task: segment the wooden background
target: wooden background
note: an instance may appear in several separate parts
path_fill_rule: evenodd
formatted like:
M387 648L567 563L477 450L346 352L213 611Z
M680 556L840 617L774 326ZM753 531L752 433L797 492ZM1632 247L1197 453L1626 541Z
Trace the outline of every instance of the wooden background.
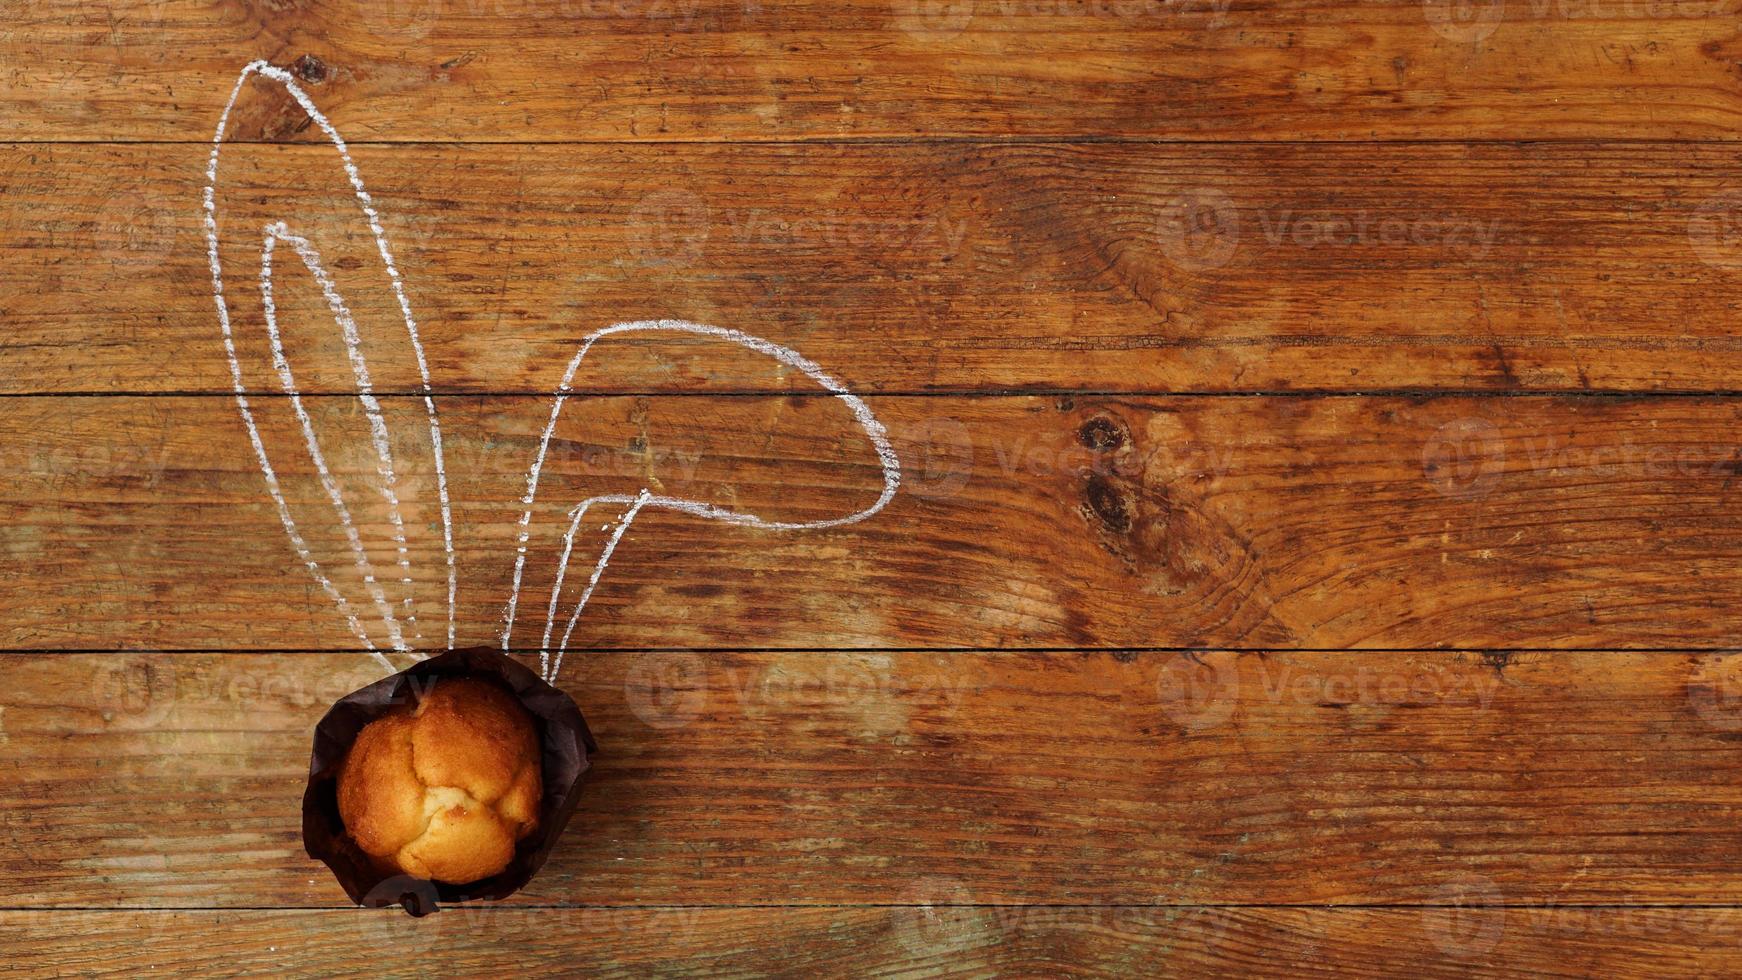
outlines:
M1742 269L1742 35L1732 0L1041 0L145 0L0 2L0 452L0 958L28 972L702 974L1708 974L1735 971L1742 926L1742 702L1742 343L1733 337ZM257 57L289 69L353 144L422 321L454 490L461 644L489 642L500 628L523 478L562 368L585 333L619 319L678 317L744 329L799 349L868 398L908 467L902 494L876 519L836 531L776 535L649 511L626 537L576 635L563 675L605 746L575 824L542 875L510 901L425 918L352 909L325 869L302 854L297 813L312 726L334 698L381 675L287 544L236 411L210 293L199 201L213 126L242 65ZM842 406L765 359L710 344L644 337L600 347L555 441L514 647L533 661L561 512L582 496L652 487L788 520L845 514L874 498L879 470ZM402 329L330 147L281 88L254 81L237 104L219 194L229 228L292 215L323 249L363 327L401 460L423 648L440 646L444 562L414 368L383 339ZM318 291L286 274L279 299L308 407L372 552L389 547L362 413ZM321 556L344 554L257 331L240 312L241 357L287 495ZM250 305L258 242L240 233L222 242L233 305Z

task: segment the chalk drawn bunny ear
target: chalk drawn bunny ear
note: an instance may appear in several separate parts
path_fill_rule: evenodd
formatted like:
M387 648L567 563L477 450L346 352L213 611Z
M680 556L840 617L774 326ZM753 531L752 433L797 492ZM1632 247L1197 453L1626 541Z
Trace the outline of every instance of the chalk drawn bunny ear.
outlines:
M445 600L446 647L454 647L457 576L441 429L418 327L379 215L342 138L289 73L259 60L244 67L214 133L203 202L207 252L217 316L239 411L271 499L295 554L365 647L392 670L380 648L408 651L430 634L441 635L440 616L419 615L419 577L411 559L434 551L413 546L439 522L445 565L422 576L445 584L422 589ZM276 147L224 150L238 108L283 102L288 96L326 137L331 148ZM338 403L304 397L310 383L353 396ZM414 397L382 401L382 378L394 378ZM272 177L250 184L247 178L264 168ZM250 399L250 392L273 392L271 397ZM286 175L285 160L301 165Z
M505 608L500 639L503 649L509 648L515 623L540 482L547 451L580 366L596 343L609 337L641 333L685 334L741 347L770 358L799 371L846 406L864 434L881 467L883 485L876 499L860 510L825 519L806 521L782 521L697 500L651 493L595 495L578 501L570 512L548 598L541 642L541 671L548 682L555 680L572 633L621 539L639 513L648 508L671 510L710 520L771 531L819 530L860 522L878 513L893 499L900 485L900 465L884 427L861 399L799 352L742 331L678 320L651 320L614 324L586 336L567 367L553 399L550 415L528 474L519 526L510 596ZM615 522L586 583L565 619L562 594L577 535L590 509L596 505L625 508Z

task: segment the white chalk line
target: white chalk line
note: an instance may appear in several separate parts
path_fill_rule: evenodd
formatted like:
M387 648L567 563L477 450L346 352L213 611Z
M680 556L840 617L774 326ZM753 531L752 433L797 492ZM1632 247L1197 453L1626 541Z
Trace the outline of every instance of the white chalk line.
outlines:
M711 520L768 530L810 530L832 528L864 520L881 511L896 494L900 480L900 465L884 428L861 399L799 352L742 331L679 320L655 320L619 323L588 334L567 367L555 395L554 403L529 473L519 526L513 575L500 641L504 651L509 648L523 575L532 514L544 460L575 375L586 354L600 338L622 333L663 331L684 333L726 340L775 359L797 369L844 402L867 435L881 463L884 480L883 491L871 506L842 517L806 522L768 521L754 514L724 509L701 501L658 495L607 495L590 498L576 508L559 565L541 648L548 650L561 584L572 552L572 539L587 506L593 503L633 503L638 512L643 506L674 510ZM604 568L603 560L595 570L594 583ZM566 631L558 652L567 647L568 635ZM570 632L579 614L579 606L569 625Z
M403 317L419 372L436 473L447 568L447 645L451 650L455 644L457 585L456 557L453 542L451 504L447 485L442 440L425 353L403 284L377 212L342 137L288 73L263 61L254 61L243 67L215 129L203 197L208 259L215 302L239 411L283 525L294 548L320 587L334 600L352 630L374 657L391 671L392 665L375 647L348 602L314 560L288 508L248 402L224 292L219 247L215 195L221 149L231 114L249 75L258 74L281 84L329 139L339 155L358 202L373 235ZM398 534L404 525L397 518L397 491L388 489ZM360 363L360 349L351 346L354 373ZM371 391L361 390L366 412L374 399ZM390 612L383 617L392 636L397 632ZM376 431L378 460L382 446L381 431ZM337 296L336 291L327 294L330 306ZM310 258L299 249L307 265ZM381 465L390 471L390 461ZM396 637L396 647L404 644Z
M415 614L415 584L409 562L409 550L397 490L397 479L388 431L362 349L359 330L335 283L322 264L318 248L305 238L292 234L284 221L267 226L268 235L291 244L319 286L342 333L359 398L369 420L372 441L377 455L377 470L381 479L380 490L388 506L404 594L402 601L406 611L406 619L414 628L414 641L423 639ZM278 336L275 322L269 321L269 329L277 354Z
M550 640L557 614L557 609L564 578L578 528L587 511L598 498L589 498L576 505L572 512L573 519L564 537L564 547L551 593L543 635L540 644L540 672L549 680Z
M651 499L649 491L644 488L620 519L616 528L608 540L596 564L589 581L565 629L555 661L546 674L546 682L554 682L562 665L563 654L573 630L594 591L616 548L639 512ZM560 590L560 580L565 571L574 536L583 517L588 501L575 508L574 517L565 538L565 548L561 566L558 573L558 583L553 589L552 602L553 610ZM544 642L541 646L541 667L548 658L550 623L547 619ZM599 498L592 498L590 502L597 502Z
M261 253L262 261L260 284L262 303L274 366L302 430L306 448L351 549L355 563L386 627L393 648L402 652L409 649L350 514L342 493L328 466L310 418L305 409L283 346L277 322L273 283L272 257L284 225L267 225ZM324 269L315 275L318 280L324 276ZM303 257L305 263L312 261L306 253ZM312 273L319 265L317 261L310 268Z
M807 522L772 521L694 500L649 494L597 496L577 505L568 533L546 622L541 668L549 663L548 650L561 588L580 521L592 503L630 503L606 546L566 628L550 676L554 679L570 636L618 543L642 508L652 506L749 527L773 530L825 529L862 521L883 509L899 488L900 466L884 430L864 402L799 352L740 331L677 320L619 322L588 335L565 371L528 477L519 527L511 592L504 616L503 649L509 646L523 576L527 542L542 466L574 376L592 345L605 336L640 331L671 331L723 339L774 358L801 371L847 404L879 455L884 477L884 490L871 506L843 517ZM425 351L378 214L342 137L288 73L259 60L244 67L216 125L203 199L208 255L215 301L239 411L290 542L318 584L335 602L351 628L374 657L391 671L391 663L375 648L347 600L319 567L293 519L249 406L224 295L214 194L222 145L232 111L250 74L278 81L334 145L373 235L401 311L420 375L437 478L448 578L448 648L456 643L457 571L442 438ZM346 341L359 396L368 416L402 570L407 622L415 624L407 549L387 431L370 383L355 323L313 246L279 222L268 226L262 252L262 295L281 383L298 415L307 447L396 648L405 649L402 634L370 567L353 523L322 456L282 350L271 293L271 253L275 239L290 243L321 287Z
M208 262L214 290L214 298L238 408L275 507L294 549L318 585L335 602L349 627L375 659L390 671L394 669L392 663L378 651L347 600L337 589L313 557L292 516L249 406L224 295L215 214L215 186L219 144L226 128L229 114L249 72L243 71L220 119L208 168L208 182L203 195L205 229L207 234Z

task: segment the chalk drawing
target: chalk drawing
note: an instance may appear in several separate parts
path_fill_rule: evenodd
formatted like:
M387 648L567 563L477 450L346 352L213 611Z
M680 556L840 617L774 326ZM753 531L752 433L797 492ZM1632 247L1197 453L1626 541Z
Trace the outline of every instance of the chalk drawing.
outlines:
M391 662L381 655L357 618L353 607L315 560L288 507L249 404L224 292L216 196L222 147L232 111L250 76L257 75L281 84L334 146L376 243L404 321L418 370L429 428L442 523L447 575L447 646L454 647L457 580L451 513L440 427L426 359L416 323L380 219L342 137L288 73L260 60L244 66L221 114L214 133L203 200L208 259L214 299L238 409L279 516L293 547L319 586L333 599L366 649L391 668ZM384 453L384 433L376 429L380 411L366 383L367 373L354 327L335 288L323 271L312 249L296 249L321 286L343 331L365 412L369 414L382 470L391 472L391 463ZM379 588L341 501L334 504L342 524L353 529L347 535L373 597ZM279 230L292 239L282 222L270 227L263 244L262 305L270 303L270 250ZM333 482L298 408L313 461L324 485ZM408 648L391 610L382 616L394 648ZM403 537L396 496L390 496L396 535ZM401 546L402 578L411 578L402 541L395 541ZM396 494L393 480L384 479L383 495ZM280 371L280 382L293 394L287 371ZM412 615L411 595L407 592L406 613Z
M614 335L641 332L677 332L724 340L771 357L798 370L843 401L868 437L880 461L885 482L881 493L871 506L844 516L809 522L770 521L753 514L725 509L700 501L657 495L644 496L606 495L586 499L576 507L558 566L541 647L541 665L548 665L550 642L560 591L572 549L572 538L587 509L594 503L635 503L637 513L644 506L678 511L703 518L767 530L820 530L859 522L877 514L894 498L900 484L900 465L884 428L861 399L799 352L742 331L679 320L653 320L615 324L588 335L568 365L554 397L552 409L527 478L510 589L500 640L503 650L509 647L524 569L532 515L548 447L582 361L599 340ZM592 591L591 583L579 603L556 649L559 654L566 648L579 614ZM594 585L611 555L608 548L593 576ZM627 529L627 514L618 534ZM554 679L554 667L547 672Z
M354 318L314 245L281 219L263 227L260 290L275 371L301 427L305 446L393 649L413 654L400 619L417 633L411 566L398 490L399 475ZM900 485L900 464L884 428L861 399L799 352L742 331L679 320L645 320L612 324L586 336L564 372L528 474L517 531L512 579L499 640L505 651L510 646L539 484L548 448L582 362L599 339L631 333L679 333L723 341L763 354L799 371L846 404L870 442L882 468L883 490L868 507L843 516L807 522L777 521L699 501L649 493L597 495L581 501L572 509L554 579L540 649L542 675L554 682L576 625L621 541L643 508L657 508L766 531L818 530L852 524L877 514L893 499ZM389 513L403 593L398 614L379 582L342 493L329 468L284 351L273 291L273 256L280 241L290 246L321 290L343 338L358 397L368 419L382 495ZM418 328L377 212L342 137L288 73L259 60L243 68L215 129L203 198L208 260L214 298L237 405L268 490L292 547L318 585L334 602L367 651L391 671L392 665L374 644L353 606L315 559L290 510L250 406L223 286L216 193L221 151L232 111L248 78L257 75L281 84L332 143L373 235L403 317L420 378L433 455L447 565L447 646L455 646L457 582L451 511L438 413ZM551 643L574 540L588 510L596 504L627 504L609 537L554 649Z
M297 406L312 457L318 455L315 436L300 409L300 401L281 342L272 293L271 262L275 241L289 242L320 287L343 334L359 397L368 418L381 481L379 488L387 504L405 594L403 598L407 621L415 627L414 590L404 523L400 512L397 485L388 433L361 348L361 341L355 321L322 263L318 250L307 239L291 234L283 221L268 225L262 251L262 301L275 364L283 389ZM334 509L343 512L343 501L335 497ZM412 639L422 639L419 631Z
M561 667L563 650L574 627L598 583L614 551L636 516L650 498L650 492L644 488L621 518L602 551L587 585L564 632L562 649L558 650L554 665L549 662L549 638L560 593L561 584L571 552L575 534L589 504L599 500L593 497L574 508L574 517L564 537L564 548L551 598L551 610L547 618L541 650L541 670L548 681L553 681Z
M388 631L395 650L409 649L369 560L340 489L330 471L309 417L303 404L281 342L272 287L272 261L275 243L281 236L281 225L267 227L263 244L260 289L274 362L284 392L288 395L304 435L306 447L351 548L358 568ZM321 267L314 260L310 270ZM324 271L317 273L317 278L325 279ZM403 543L403 529L401 525L399 537ZM409 581L409 564L404 568ZM379 412L377 404L373 412L378 418ZM306 254L305 262L313 261Z

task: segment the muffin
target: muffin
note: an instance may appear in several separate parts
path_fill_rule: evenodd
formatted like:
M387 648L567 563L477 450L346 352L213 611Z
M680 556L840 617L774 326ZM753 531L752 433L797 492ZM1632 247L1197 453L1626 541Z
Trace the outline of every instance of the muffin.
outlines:
M386 869L449 884L467 884L502 872L514 858L517 843L536 830L543 792L540 742L531 716L513 695L490 681L472 678L440 678L412 704L396 706L364 727L349 750L338 777L337 802L345 830L357 845Z

